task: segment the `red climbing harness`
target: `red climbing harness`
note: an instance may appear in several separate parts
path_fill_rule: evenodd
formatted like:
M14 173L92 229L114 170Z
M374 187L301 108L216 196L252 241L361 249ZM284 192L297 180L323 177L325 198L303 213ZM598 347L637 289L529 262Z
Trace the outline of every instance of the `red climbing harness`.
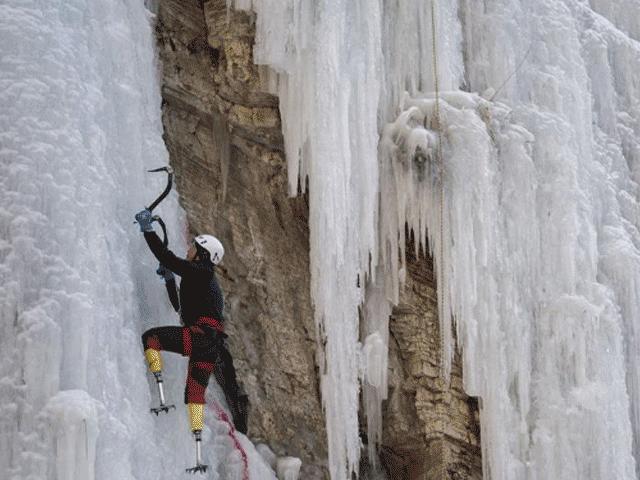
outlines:
M221 333L225 332L224 331L223 325L219 321L212 317L206 317L202 316L204 317L199 317L197 321L196 320L196 325L205 325L209 326L213 328Z

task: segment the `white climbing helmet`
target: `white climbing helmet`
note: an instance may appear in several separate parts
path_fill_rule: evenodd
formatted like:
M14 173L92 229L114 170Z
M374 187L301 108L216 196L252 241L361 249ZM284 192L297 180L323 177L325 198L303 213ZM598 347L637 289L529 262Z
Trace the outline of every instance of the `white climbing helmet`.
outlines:
M194 240L196 246L207 252L208 252L210 261L215 265L219 264L222 259L224 255L224 248L222 244L215 236L205 234L196 236Z

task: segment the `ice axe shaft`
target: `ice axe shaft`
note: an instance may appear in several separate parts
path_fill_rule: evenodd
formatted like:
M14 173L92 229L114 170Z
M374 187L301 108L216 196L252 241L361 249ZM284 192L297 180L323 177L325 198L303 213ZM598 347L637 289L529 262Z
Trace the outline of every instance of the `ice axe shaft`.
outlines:
M154 221L156 221L160 226L163 233L163 245L166 247L168 244L168 239L166 225L162 219L162 218L156 215L152 217Z

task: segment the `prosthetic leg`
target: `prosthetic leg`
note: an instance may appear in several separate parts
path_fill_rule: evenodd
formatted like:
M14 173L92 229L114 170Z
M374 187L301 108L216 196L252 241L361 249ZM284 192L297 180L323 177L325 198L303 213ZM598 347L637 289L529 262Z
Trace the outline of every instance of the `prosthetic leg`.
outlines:
M186 469L186 473L194 473L198 472L202 473L206 473L208 466L202 463L202 457L201 444L202 436L201 436L204 423L204 404L188 403L187 405L190 424L196 444L196 464L194 467Z
M156 383L158 388L160 403L159 407L152 408L149 410L157 415L161 412L167 413L171 408L176 409L175 405L167 405L166 403L163 386L163 382L161 370L162 370L162 360L159 351L151 348L147 348L144 353L150 369L156 379Z

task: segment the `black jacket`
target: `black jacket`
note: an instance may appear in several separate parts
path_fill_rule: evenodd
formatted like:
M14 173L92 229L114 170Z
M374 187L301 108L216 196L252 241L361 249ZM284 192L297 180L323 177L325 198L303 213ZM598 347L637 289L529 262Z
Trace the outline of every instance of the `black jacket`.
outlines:
M200 316L212 317L222 324L224 320L223 313L224 302L223 293L217 281L213 265L210 261L192 262L178 257L165 246L155 232L145 232L144 236L151 250L160 263L177 275L181 276L180 291L179 293L182 319L185 326L192 326Z

